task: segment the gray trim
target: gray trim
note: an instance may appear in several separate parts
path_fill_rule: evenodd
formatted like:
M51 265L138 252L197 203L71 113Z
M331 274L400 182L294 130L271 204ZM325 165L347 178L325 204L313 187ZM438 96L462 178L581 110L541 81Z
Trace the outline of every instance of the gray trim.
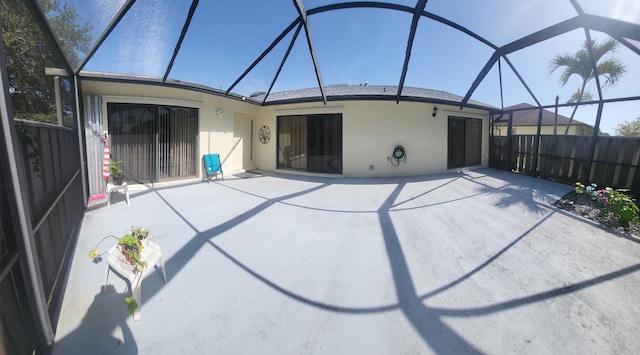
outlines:
M322 99L326 105L326 97L323 83L313 43L310 26L307 20L307 14L303 5L302 0L293 0L295 6L298 12L300 17L299 17L304 26L308 46L311 57L314 67Z
M172 68L185 36L187 31L189 27L194 13L200 0L193 0L191 6L184 24L179 38L174 49L173 54L163 77L163 82L166 80Z
M86 164L86 154L84 142L83 137L83 129L81 111L81 100L79 100L80 96L79 83L77 75L73 75L74 89L74 99L76 111L75 114L76 127L76 131L78 138L79 154L80 164L79 164L81 172L85 172L81 174L82 185L83 193L83 206L85 209L88 205L87 190L88 192L88 184L86 172L87 170Z
M102 44L117 25L126 14L135 2L135 0L128 0L120 9L102 33L89 51L89 52L84 59L80 64L76 71L76 73L80 72Z
M414 10L413 16L406 48L404 61L397 92L396 102L399 103L407 72L411 54L412 50L413 43L415 38L415 34L419 20L428 0L419 0Z
M397 100L396 93L399 86L389 85L331 85L326 87L326 91L327 99L331 101L344 100ZM461 101L463 97L443 91L411 87L404 87L400 101L412 101L438 103L454 105L458 105ZM317 88L309 88L305 89L294 90L272 93L263 105L269 105L289 103L317 101L320 97L320 93ZM471 99L470 106L487 110L494 110L498 108ZM259 99L263 96L259 95L254 97L254 99Z
M163 83L161 78L117 74L105 73L101 73L84 71L78 74L78 75L81 80L88 80L106 82L111 82L137 84L142 84L166 87L183 89L217 96L226 97L258 105L261 103L249 97L232 93L227 96L223 90L213 88L203 85L184 81L169 79Z
M593 15L583 14L556 24L521 38L497 49L487 62L474 81L462 102L462 106L464 106L475 90L484 79L499 57L525 48L582 27L586 30L589 29L600 31L608 34L613 37L623 37L640 41L640 25L612 19Z
M300 32L302 27L302 23L299 23L288 47L279 66L269 87L269 88L264 96L264 98L261 103L263 105L269 96L277 79L278 78L285 63L291 51Z
M502 57L512 70L517 77L528 92L539 107L541 104L527 84L526 82L519 73L515 67L511 62L505 54L503 57Z
M225 94L229 94L238 83L263 59L267 54L271 52L275 47L295 26L301 22L297 19L288 26L271 44L240 76L234 82L226 91ZM297 34L299 31L299 27L293 38L293 42L297 38Z

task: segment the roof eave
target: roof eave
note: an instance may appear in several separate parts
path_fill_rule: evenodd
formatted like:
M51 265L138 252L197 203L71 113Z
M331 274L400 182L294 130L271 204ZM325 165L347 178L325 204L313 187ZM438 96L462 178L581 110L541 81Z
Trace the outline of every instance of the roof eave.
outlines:
M327 101L328 102L361 101L387 101L396 102L397 98L396 96L386 95L330 95L326 97ZM291 98L278 100L276 99L267 101L262 105L267 106L285 105L304 103L323 103L322 97L318 96L312 96L314 97ZM421 97L405 96L401 96L398 101L405 102L415 102L435 104L455 106L459 106L461 102L446 100ZM472 103L468 103L465 108L477 109L487 111L491 111L497 109L493 107L480 105Z

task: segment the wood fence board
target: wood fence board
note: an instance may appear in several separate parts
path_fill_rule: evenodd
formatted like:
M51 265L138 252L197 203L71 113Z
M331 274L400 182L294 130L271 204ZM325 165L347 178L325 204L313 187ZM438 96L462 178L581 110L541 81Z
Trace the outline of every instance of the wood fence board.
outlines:
M619 186L621 182L620 179L622 172L627 169L623 165L627 155L629 144L628 140L619 140L620 144L619 152L617 157L612 157L610 158L615 159L616 163L615 165L615 169L612 180L612 184Z
M557 176L561 179L568 179L568 174L570 166L570 158L569 160L570 152L569 147L567 143L567 140L563 139L558 139L558 155L559 159L557 165L558 163L558 171Z
M640 196L640 137L619 137L601 136L597 138L593 159L590 162L590 148L592 136L540 136L539 146L535 135L516 135L509 137L502 137L495 139L491 146L491 155L505 170L518 172L550 179L568 182L581 181L585 183L594 182L600 186L610 186L616 188L630 188L634 194ZM589 164L591 168L591 176L585 176ZM510 138L513 146L507 146ZM537 166L532 165L537 160Z

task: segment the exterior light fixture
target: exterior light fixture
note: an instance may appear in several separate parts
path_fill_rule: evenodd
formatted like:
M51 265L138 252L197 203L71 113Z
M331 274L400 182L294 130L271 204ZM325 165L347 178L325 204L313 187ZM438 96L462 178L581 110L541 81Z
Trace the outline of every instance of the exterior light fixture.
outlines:
M223 118L224 111L222 110L224 109L218 108L217 107L216 114L220 119Z
M432 113L432 117L436 117L438 110L439 109L435 106L434 105Z

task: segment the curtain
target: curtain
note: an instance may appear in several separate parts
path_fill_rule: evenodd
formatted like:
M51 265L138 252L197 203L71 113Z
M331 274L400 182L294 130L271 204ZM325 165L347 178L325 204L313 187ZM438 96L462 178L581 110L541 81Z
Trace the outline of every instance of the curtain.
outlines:
M122 161L126 181L151 182L191 177L195 177L197 171L198 123L198 109L173 106L119 103L109 103L107 106L112 147L112 159Z
M178 178L189 177L195 174L197 167L196 163L197 145L197 139L193 138L197 136L198 129L197 122L197 109L178 107L165 107L166 111L161 115L160 136L159 142L160 146L160 170L159 179Z
M307 170L307 116L278 116L278 166L284 168Z

